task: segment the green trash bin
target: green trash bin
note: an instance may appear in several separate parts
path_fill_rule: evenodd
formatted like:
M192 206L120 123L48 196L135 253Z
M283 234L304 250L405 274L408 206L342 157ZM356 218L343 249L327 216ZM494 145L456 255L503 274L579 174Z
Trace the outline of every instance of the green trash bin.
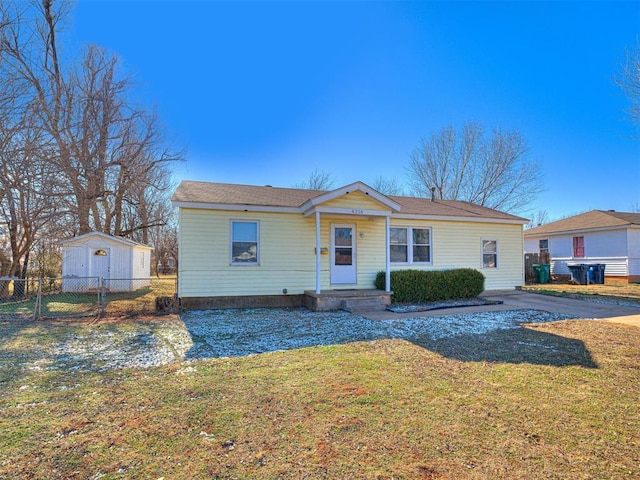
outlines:
M533 267L535 275L535 279L536 283L543 284L549 283L550 277L550 265L542 265L534 264Z

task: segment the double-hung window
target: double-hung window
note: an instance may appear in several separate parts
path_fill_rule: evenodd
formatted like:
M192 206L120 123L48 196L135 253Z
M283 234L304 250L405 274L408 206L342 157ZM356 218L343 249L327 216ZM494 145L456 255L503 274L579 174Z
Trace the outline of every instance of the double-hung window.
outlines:
M431 263L431 228L405 227L392 227L390 230L390 263Z
M539 240L539 253L549 253L549 240L547 239L543 239Z
M257 265L259 262L259 222L255 221L231 221L231 264L236 265Z
M573 257L577 258L581 258L585 257L584 239L583 235L578 237L573 237Z
M498 264L497 257L498 256L497 249L497 240L482 240L482 246L483 268L497 268Z

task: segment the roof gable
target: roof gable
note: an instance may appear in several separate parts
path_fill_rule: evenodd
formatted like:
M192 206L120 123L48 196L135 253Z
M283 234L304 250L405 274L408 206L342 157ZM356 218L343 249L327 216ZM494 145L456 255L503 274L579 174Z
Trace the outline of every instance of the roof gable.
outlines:
M397 212L401 209L401 205L387 196L381 193L361 182L356 182L331 191L326 192L311 198L302 204L301 208L305 213L318 206L351 194L355 192L360 192L387 209Z
M535 236L549 234L557 234L569 232L576 232L595 229L616 229L630 227L640 226L640 213L632 213L597 210L593 210L563 219L525 231L524 236Z

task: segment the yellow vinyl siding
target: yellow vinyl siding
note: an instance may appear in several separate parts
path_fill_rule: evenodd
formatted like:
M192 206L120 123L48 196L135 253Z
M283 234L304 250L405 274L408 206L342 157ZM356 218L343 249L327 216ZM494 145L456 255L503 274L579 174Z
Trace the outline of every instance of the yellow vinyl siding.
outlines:
M523 247L523 230L521 225L486 223L454 222L443 221L420 221L392 219L391 226L432 227L431 247L433 264L429 265L392 265L392 270L409 269L439 270L454 268L474 268L482 272L486 278L485 285L486 290L511 289L524 283ZM498 240L498 268L483 268L482 261L482 239L489 240Z
M377 272L385 269L385 220L381 217L371 220L361 217L321 216L321 231L322 247L330 250L331 224L355 224L356 230L355 234L357 281L357 285L332 285L330 277L330 254L322 256L322 266L321 289L344 288L352 288L368 289L373 288L373 284ZM364 237L360 237L360 232L364 233Z
M285 287L290 294L301 293L306 289L315 288L315 219L305 218L300 214L286 214L216 211L192 209L181 209L180 252L180 296L190 297L248 295L279 295ZM233 219L258 221L260 225L259 234L260 265L230 265L230 223Z
M330 207L354 209L362 209L391 211L389 208L381 204L369 196L359 191L355 191L341 197L325 202L320 205L322 207Z
M316 272L315 241L315 216L305 217L300 213L274 213L223 211L181 208L179 242L179 297L268 295L281 295L286 287L288 294L300 294L307 290L315 290ZM507 224L408 220L391 218L391 226L432 227L431 245L433 265L392 265L392 269L412 268L430 270L467 267L479 269L486 277L485 289L510 289L523 284L523 249L522 226ZM385 221L383 217L369 218L361 216L334 215L322 214L321 219L321 247L330 251L330 227L332 223L350 223L356 225L355 237L357 270L357 284L352 286L341 285L336 288L372 288L376 273L385 269ZM230 265L230 220L259 221L260 265ZM482 269L481 239L498 240L498 268ZM328 203L339 202L342 208L380 208L379 204L357 191L346 203L343 198ZM335 287L330 284L330 254L321 256L321 287L324 291Z

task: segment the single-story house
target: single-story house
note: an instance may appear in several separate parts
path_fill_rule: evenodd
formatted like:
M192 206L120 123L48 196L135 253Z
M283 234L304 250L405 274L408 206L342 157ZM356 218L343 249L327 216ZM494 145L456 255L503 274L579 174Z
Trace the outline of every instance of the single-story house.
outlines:
M524 283L523 249L523 226L529 220L466 202L383 195L360 181L329 191L188 181L182 181L172 197L173 205L179 208L179 244L178 295L184 308L212 308L234 306L279 305L305 305L315 309L332 308L319 305L321 296L374 289L374 280L378 271L386 271L386 302L390 294L390 271L398 269L446 269L469 267L480 270L486 278L485 289L512 289Z
M548 252L551 259L551 274L558 276L570 276L569 266L583 264L605 264L605 281L640 282L640 213L631 213L597 210L587 212L534 228L525 231L525 252L530 253Z
M80 292L94 289L98 287L100 281L104 280L110 291L133 291L150 285L150 258L152 247L127 239L96 231L60 241L62 256L63 292Z

